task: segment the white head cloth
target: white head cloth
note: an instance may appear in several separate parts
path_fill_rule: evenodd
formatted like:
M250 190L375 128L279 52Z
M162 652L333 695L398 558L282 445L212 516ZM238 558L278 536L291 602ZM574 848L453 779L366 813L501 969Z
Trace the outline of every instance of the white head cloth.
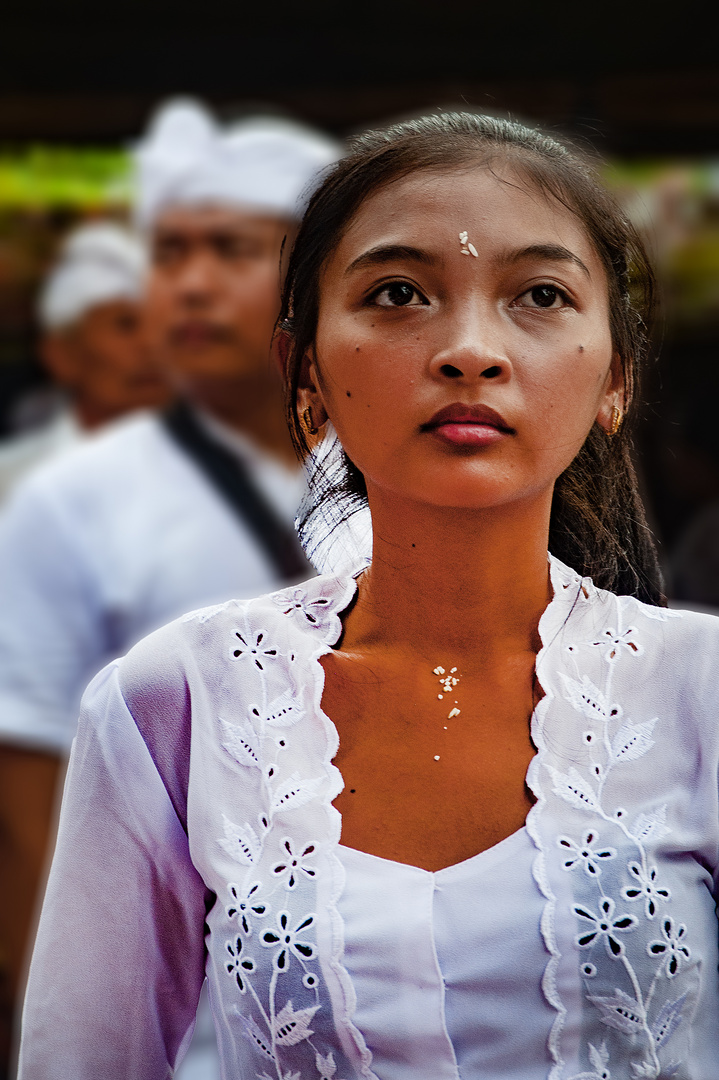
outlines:
M41 327L48 331L60 330L73 324L93 307L119 299L139 300L143 293L147 269L147 261L144 249L139 240L126 230L110 222L82 225L69 235L62 246L57 260L47 277L38 298L37 313Z
M222 128L199 103L189 100L176 100L165 105L154 118L146 136L135 149L136 177L135 210L137 224L144 230L151 228L160 213L169 206L227 205L282 217L299 218L320 171L341 157L340 144L313 130L283 119L256 117Z

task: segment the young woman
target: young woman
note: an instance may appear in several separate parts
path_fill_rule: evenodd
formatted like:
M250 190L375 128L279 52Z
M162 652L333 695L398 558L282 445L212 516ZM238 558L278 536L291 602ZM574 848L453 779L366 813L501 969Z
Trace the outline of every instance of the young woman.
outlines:
M649 281L639 242L584 163L554 141L514 124L462 114L431 117L362 137L313 196L289 265L279 346L285 358L291 423L299 448L311 457L314 499L302 527L312 546L336 551L353 538L352 512L370 505L373 559L270 596L193 613L148 638L91 684L71 762L58 844L30 977L20 1075L24 1078L167 1077L183 1052L206 971L226 1076L284 1080L492 1080L684 1078L710 1080L719 1059L716 898L719 858L717 686L714 671L719 622L663 608L656 562L636 489L628 448ZM335 429L341 458L326 448Z

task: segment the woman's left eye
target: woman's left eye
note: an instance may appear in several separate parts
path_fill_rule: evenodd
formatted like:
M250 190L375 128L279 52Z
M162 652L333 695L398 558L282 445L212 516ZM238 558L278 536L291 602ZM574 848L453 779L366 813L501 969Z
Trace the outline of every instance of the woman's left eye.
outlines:
M368 301L375 305L383 307L398 307L426 305L427 301L415 287L406 282L397 281L386 284L374 292L368 297Z
M545 309L559 308L569 304L569 299L566 293L558 287L550 284L541 284L532 287L520 296L516 302L518 306Z

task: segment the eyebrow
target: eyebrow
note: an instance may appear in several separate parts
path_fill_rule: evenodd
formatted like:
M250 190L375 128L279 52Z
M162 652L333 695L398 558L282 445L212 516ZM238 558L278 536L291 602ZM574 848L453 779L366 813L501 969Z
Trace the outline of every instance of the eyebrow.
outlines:
M437 258L424 250L410 245L396 244L388 244L377 246L366 251L351 262L345 271L345 276L368 266L377 266L400 260L419 262L424 265L433 266L437 264Z
M508 253L502 261L509 263L514 263L526 258L537 258L549 261L559 261L570 262L578 266L591 279L591 273L581 259L567 248L558 244L546 243L548 244L536 244Z

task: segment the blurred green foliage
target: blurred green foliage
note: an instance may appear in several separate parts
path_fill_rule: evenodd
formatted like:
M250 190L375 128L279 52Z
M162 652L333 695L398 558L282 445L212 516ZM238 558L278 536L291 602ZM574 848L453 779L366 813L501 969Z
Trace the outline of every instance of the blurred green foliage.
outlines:
M63 147L34 146L15 151L0 151L0 208L26 210L61 207L82 210L96 210L110 205L114 207L125 206L129 202L131 187L131 168L129 155L124 150L104 149L78 149Z
M604 180L620 201L627 215L640 232L655 264L660 288L660 296L669 331L684 337L715 333L719 320L719 160L655 160L639 159L609 162L603 170Z

